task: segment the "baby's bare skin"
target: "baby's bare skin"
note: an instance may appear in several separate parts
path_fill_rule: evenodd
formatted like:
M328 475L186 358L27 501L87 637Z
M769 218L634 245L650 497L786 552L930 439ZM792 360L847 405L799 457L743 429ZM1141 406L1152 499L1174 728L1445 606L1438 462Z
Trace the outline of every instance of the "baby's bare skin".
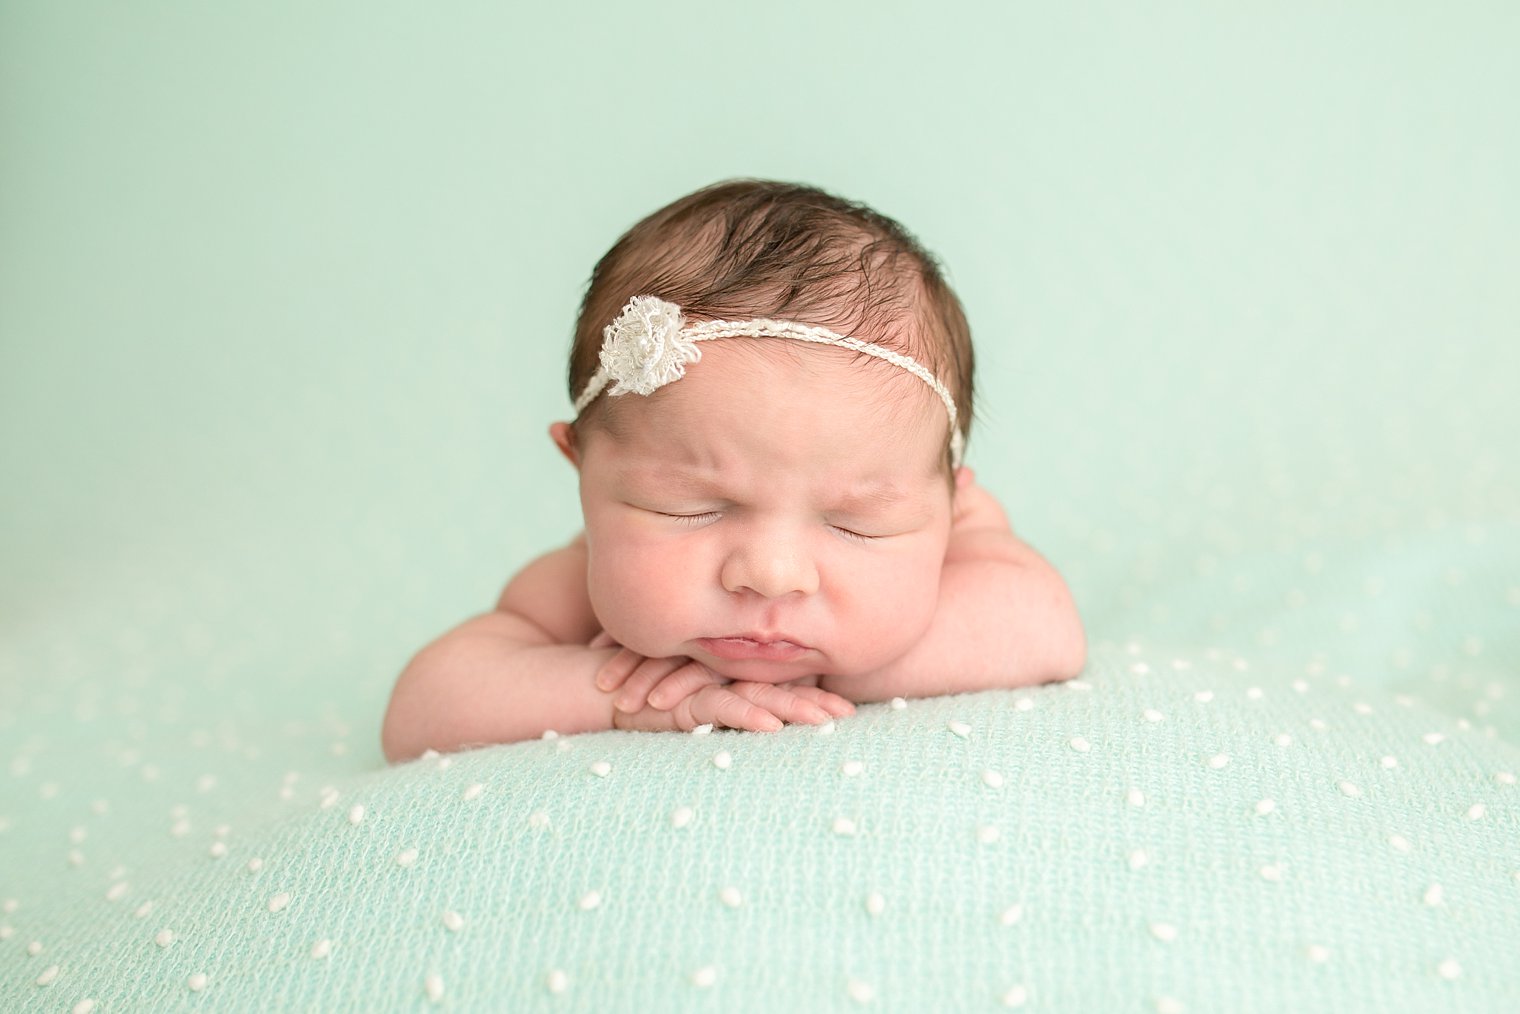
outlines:
M778 685L787 689L814 688L831 696L826 704L808 690L798 690L803 697L823 705L806 717L787 720L818 722L854 712L849 704L983 689L981 680L1007 680L1009 670L987 671L999 659L1008 657L1022 639L1026 659L1039 659L1043 648L1071 649L1071 644L1041 646L1038 630L1019 631L1000 645L979 642L966 631L990 633L1009 616L997 606L1013 597L1046 609L1027 617L1027 626L1041 626L1036 617L1057 622L1043 632L1077 638L1077 651L1085 654L1080 630L1061 629L1062 616L1076 617L1063 581L1048 563L1014 535L997 500L976 483L970 468L958 470L953 521L941 582L940 603L928 632L909 654L874 674L810 676ZM614 702L617 728L670 728L670 722L651 712L677 711L675 726L687 730L701 723L678 712L691 695L707 687L730 683L719 671L686 657L648 659L624 648L598 671L597 686L609 691L621 689ZM1023 685L1074 676L1085 661L1080 654L1050 672L1013 684L992 682L987 685ZM762 711L742 714L743 728L772 732L781 726ZM604 631L592 643L593 647L616 644ZM949 673L947 663L960 665Z
M1074 677L1085 662L1085 641L1074 604L1060 574L1014 534L998 502L962 467L951 480L944 464L945 408L917 379L885 366L868 378L850 356L828 348L774 355L733 354L718 344L687 377L648 396L619 398L616 431L556 423L550 435L579 473L585 531L569 545L534 560L508 583L494 611L465 622L419 652L397 682L381 739L390 760L484 744L604 729L676 730L705 724L759 731L850 714L855 703L1026 685Z

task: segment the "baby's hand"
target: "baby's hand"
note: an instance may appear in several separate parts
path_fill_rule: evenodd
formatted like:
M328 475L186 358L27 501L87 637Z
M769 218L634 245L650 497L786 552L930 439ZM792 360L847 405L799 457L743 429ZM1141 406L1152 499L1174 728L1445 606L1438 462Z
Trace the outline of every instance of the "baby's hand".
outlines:
M705 686L729 682L698 662L686 657L647 658L626 648L622 648L598 670L595 681L597 688L607 693L623 688L613 704L618 710L627 713L639 712L648 704L660 710L668 710L681 700ZM591 648L617 646L604 631L590 643Z
M698 662L686 657L652 659L623 648L597 672L596 686L607 692L623 688L615 702L615 724L622 728L668 728L671 718L684 731L706 723L753 731L777 731L783 722L820 723L855 712L849 700L807 684L771 684L747 681L731 681ZM624 724L621 715L632 716L651 711L670 713L666 716L648 715L638 724ZM613 647L616 643L604 632L591 642L591 647Z
M740 681L727 684L709 684L677 702L667 711L648 706L631 714L614 709L612 725L615 729L649 731L691 731L701 725L713 725L746 731L773 732L783 728L783 720L812 722L824 720L829 716L819 706L803 699L799 692L818 689ZM853 709L847 702L842 702L846 709Z

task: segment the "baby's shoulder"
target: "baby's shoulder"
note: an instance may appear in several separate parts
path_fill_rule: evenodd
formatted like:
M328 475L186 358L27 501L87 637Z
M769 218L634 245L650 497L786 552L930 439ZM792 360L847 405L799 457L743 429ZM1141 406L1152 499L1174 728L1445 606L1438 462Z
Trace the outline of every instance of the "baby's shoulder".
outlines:
M953 528L959 530L991 528L1012 531L1005 511L995 496L975 481L968 469L964 469L965 476L957 482L954 505Z
M538 556L515 574L504 588L498 600L496 609L525 616L551 634L558 643L587 643L600 629L591 606L587 584L587 552L584 531L566 545Z

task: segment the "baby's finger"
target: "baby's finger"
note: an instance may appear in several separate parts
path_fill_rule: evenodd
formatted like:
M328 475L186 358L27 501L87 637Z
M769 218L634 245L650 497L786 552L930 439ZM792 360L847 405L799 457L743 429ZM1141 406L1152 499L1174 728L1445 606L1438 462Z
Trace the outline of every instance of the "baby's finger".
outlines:
M624 648L601 666L597 673L595 682L598 689L609 692L618 688L643 660L643 656Z
M832 716L819 705L798 694L795 688L755 682L739 682L731 685L731 689L747 700L784 721L820 724L829 720Z
M598 633L590 642L588 647L595 649L596 648L618 646L616 641L604 630Z
M854 714L856 709L853 703L841 696L817 687L799 686L794 686L786 688L794 693L807 699L818 705L834 717L846 717Z
M648 697L649 705L659 710L668 711L685 698L708 685L728 682L704 665L693 660L665 676L651 691Z
M699 725L712 724L734 729L771 732L779 731L783 726L781 719L733 692L728 685L713 685L704 687L680 702L673 710L681 729L689 731Z
M651 690L666 676L689 661L684 657L671 658L644 659L633 669L622 686L622 690L613 705L619 710L630 713L636 712L644 708Z

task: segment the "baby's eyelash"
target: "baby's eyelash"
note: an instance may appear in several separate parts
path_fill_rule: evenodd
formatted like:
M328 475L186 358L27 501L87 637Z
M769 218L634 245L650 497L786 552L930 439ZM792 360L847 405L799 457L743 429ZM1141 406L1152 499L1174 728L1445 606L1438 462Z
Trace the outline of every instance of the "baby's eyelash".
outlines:
M660 515L676 521L687 527L698 527L722 517L720 511L712 511L693 514L681 514L659 511ZM852 530L835 525L830 525L832 529L848 540L860 543L868 543L880 540L881 536L866 535Z
M715 519L719 516L719 512L711 511L691 515L660 512L665 516L677 520L685 525L694 527Z

